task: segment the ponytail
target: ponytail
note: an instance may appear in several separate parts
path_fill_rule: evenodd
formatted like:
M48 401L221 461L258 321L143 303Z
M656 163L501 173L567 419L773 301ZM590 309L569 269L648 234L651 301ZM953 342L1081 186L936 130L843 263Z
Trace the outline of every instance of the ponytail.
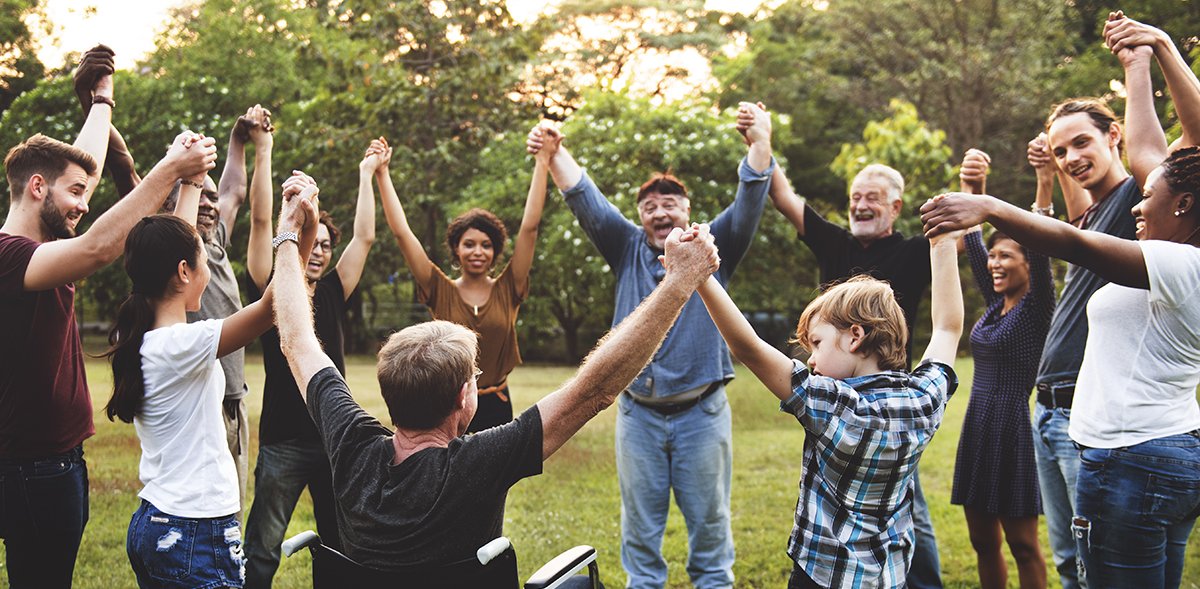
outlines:
M145 392L140 350L145 334L154 323L154 309L145 295L135 291L127 297L120 307L116 321L109 333L108 339L110 347L104 355L110 358L113 375L114 392L105 409L110 422L118 418L130 424L141 409Z
M145 384L140 351L145 335L155 323L155 301L163 298L171 288L180 260L195 268L200 258L200 243L198 234L193 226L172 215L156 215L144 218L135 225L126 238L124 254L124 268L133 282L133 291L123 302L108 338L110 348L102 355L110 359L113 375L114 393L106 407L107 417L111 420L120 419L130 424L141 411L145 395Z

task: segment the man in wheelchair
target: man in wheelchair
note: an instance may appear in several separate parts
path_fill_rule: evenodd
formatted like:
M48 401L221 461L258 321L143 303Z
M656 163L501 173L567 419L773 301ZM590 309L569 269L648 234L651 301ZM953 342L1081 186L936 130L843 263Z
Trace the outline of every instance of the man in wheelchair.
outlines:
M347 385L323 351L314 331L296 236L316 228L315 186L284 191L275 266L275 313L283 351L320 434L331 463L339 526L346 556L369 568L384 572L454 563L472 557L480 546L501 535L506 493L518 480L541 473L542 464L590 419L610 404L643 369L698 286L719 266L716 250L706 225L674 230L665 246L666 275L659 286L634 312L602 339L572 379L507 424L464 437L477 405L476 335L463 327L440 320L411 326L392 335L378 354L378 380L395 432L386 428L354 402Z

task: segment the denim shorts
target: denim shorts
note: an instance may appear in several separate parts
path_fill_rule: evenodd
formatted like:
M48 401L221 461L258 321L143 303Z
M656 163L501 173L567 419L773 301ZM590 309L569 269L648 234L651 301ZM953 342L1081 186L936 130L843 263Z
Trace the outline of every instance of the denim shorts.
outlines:
M140 588L205 589L222 587L241 588L244 583L244 562L240 527L236 514L214 518L185 518L166 514L144 499L131 520L127 536L127 553Z

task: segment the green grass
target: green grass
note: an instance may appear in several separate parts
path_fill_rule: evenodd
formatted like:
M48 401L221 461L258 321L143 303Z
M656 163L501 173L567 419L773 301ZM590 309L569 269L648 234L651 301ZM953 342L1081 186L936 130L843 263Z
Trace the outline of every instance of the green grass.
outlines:
M509 495L504 532L517 546L522 578L563 549L583 542L597 547L603 580L609 587L621 587L625 580L619 558L619 496L613 454L614 411L608 410L595 419L546 464L544 474L518 483ZM738 587L782 587L792 566L784 552L796 502L803 434L794 418L780 413L772 396L741 366L729 392L734 418L733 528L737 553L735 572ZM109 423L101 411L112 388L107 364L89 360L88 375L97 408L97 435L85 443L90 472L91 515L76 568L75 587L109 589L136 585L124 551L125 528L137 504L139 446L132 425ZM964 358L956 364L963 386L951 402L943 425L921 461L922 480L938 536L945 586L963 588L978 586L974 558L961 509L949 503L956 449L971 382L972 361ZM574 369L559 367L519 367L510 378L518 408L524 408L566 380ZM687 552L686 529L677 509L672 506L663 549L670 566L669 587L689 587L684 567ZM349 382L360 403L376 416L387 416L374 379L374 357L348 359ZM310 562L306 553L284 560L275 581L277 588L310 587ZM248 356L247 374L253 393L249 398L252 429L251 458L257 456L257 419L261 407L262 359ZM1194 534L1190 541L1184 588L1200 588L1200 542ZM315 528L307 492L295 513L287 534ZM1043 521L1042 546L1047 562L1051 560ZM1009 559L1010 586L1016 587L1016 568ZM1050 569L1050 587L1058 586L1055 572ZM7 587L7 575L0 575L0 587Z

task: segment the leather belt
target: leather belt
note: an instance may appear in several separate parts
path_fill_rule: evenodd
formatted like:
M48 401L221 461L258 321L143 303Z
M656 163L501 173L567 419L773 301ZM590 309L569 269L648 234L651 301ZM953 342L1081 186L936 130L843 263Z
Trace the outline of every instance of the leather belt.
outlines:
M484 388L478 389L478 395L496 394L502 401L506 402L510 401L507 394L507 387L508 389L507 380L500 382L500 384Z
M667 416L677 414L692 408L716 392L720 386L720 381L715 381L709 385L707 389L697 397L688 400L675 403L652 404L641 401L627 391L624 393L634 402L641 406L655 411L662 415Z
M1073 394L1075 388L1074 383L1067 384L1049 383L1040 383L1036 385L1038 402L1044 406L1052 409L1057 408L1068 409L1072 408Z

